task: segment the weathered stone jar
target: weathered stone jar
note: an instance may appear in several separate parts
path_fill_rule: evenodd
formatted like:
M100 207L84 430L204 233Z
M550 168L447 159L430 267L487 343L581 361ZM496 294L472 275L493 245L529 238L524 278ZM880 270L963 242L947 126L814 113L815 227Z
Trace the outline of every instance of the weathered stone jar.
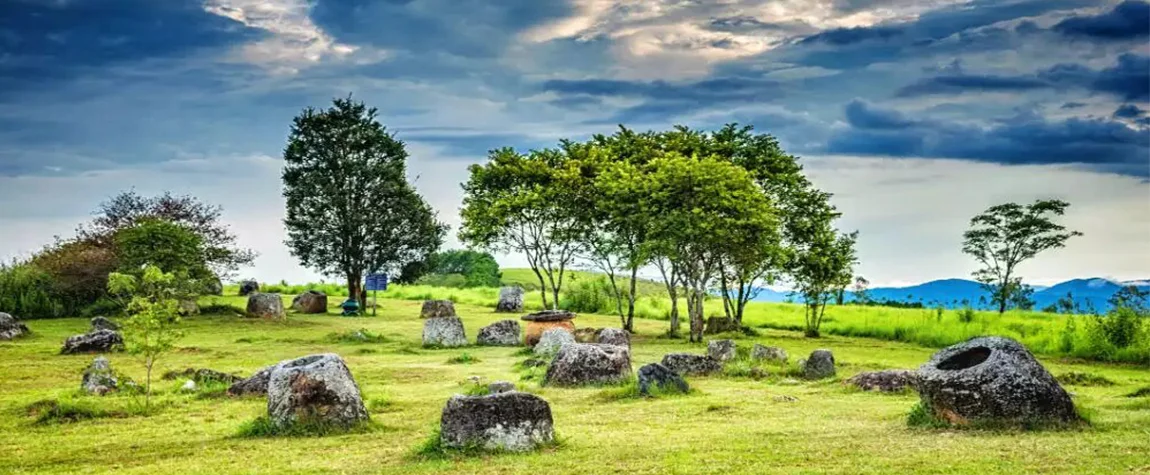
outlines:
M1023 345L1012 339L1001 337L979 337L944 349L934 354L929 361L918 369L914 383L924 406L937 417L959 425L981 422L1014 423L1047 422L1071 422L1079 419L1069 395Z
M522 316L521 319L528 322L525 331L525 345L534 347L543 333L547 330L554 328L562 328L574 334L575 328L572 320L577 316L573 312L561 310L547 310Z

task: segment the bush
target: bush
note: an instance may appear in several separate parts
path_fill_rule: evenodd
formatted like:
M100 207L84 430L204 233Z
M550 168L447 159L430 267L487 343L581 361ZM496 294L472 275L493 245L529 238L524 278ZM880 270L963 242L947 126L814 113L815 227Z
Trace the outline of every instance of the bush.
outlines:
M577 281L567 286L566 290L561 294L560 307L574 312L583 313L617 314L618 310L616 303L616 297L607 278L602 276L597 278ZM619 281L621 297L625 302L627 298L627 290L622 281Z
M1130 307L1117 307L1105 316L1096 316L1093 329L1096 337L1108 344L1120 349L1132 346L1140 341L1143 337L1143 321L1145 316Z
M62 317L67 315L64 303L53 296L49 291L51 284L51 276L46 272L30 264L13 262L12 264L0 264L0 309L24 319Z

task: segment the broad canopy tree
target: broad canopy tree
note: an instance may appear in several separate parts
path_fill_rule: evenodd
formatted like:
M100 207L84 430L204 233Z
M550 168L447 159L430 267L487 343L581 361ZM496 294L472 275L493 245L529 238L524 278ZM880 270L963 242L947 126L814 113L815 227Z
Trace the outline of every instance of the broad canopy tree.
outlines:
M464 193L459 240L472 246L496 252L514 252L523 254L539 282L545 308L557 308L565 274L582 248L583 223L575 210L584 205L578 202L576 190L571 187L579 182L572 177L581 174L577 164L561 149L532 150L521 154L510 147L490 151L488 163L469 166L470 178L463 186Z
M406 180L406 160L408 156L403 142L397 139L378 122L376 109L348 98L334 99L333 106L323 111L308 107L294 119L284 157L283 179L289 249L304 265L331 276L346 278L350 295L365 305L364 278L368 272L398 272L404 264L425 259L442 244L447 226L436 220L436 214Z
M1063 215L1069 203L1059 200L1038 200L1028 205L1009 203L993 206L970 220L971 228L964 233L963 251L976 258L982 267L973 273L974 278L983 284L990 293L992 304L997 306L1000 314L1004 313L1009 306L1023 304L1028 301L1027 290L1017 272L1018 265L1049 249L1062 248L1071 237L1083 235L1077 231L1071 231L1053 221L1055 217Z

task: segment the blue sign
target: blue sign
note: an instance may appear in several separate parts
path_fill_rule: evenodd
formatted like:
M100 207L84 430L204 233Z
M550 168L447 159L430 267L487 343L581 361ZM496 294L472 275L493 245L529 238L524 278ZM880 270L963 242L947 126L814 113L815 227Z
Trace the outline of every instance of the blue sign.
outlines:
M374 273L366 275L365 290L372 291L382 290L386 291L388 282L388 278L387 274Z

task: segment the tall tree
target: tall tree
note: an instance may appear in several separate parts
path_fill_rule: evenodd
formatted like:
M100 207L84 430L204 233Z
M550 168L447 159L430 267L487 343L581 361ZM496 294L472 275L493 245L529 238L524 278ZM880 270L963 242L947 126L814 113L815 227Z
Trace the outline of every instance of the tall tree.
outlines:
M640 181L644 189L636 194L646 197L646 207L652 217L650 230L653 250L675 265L686 291L691 341L702 341L703 325L703 303L710 285L717 274L721 257L729 250L755 246L774 233L776 223L773 209L744 168L712 157L690 158L671 153L649 163L648 179Z
M238 246L236 237L221 220L222 210L220 206L207 204L190 195L176 195L169 192L153 197L146 197L130 190L119 194L98 206L92 221L78 230L78 240L91 241L100 246L110 247L112 238L118 231L135 226L143 221L152 220L168 221L186 228L198 235L202 243L204 260L212 272L220 279L230 278L242 266L250 264L257 257L253 251Z
M294 119L284 157L283 181L287 212L285 223L288 233L287 246L304 265L331 276L346 278L349 294L364 304L363 279L368 272L397 272L408 262L425 259L442 244L447 226L436 220L436 214L406 180L406 160L408 156L403 142L398 140L377 121L377 110L349 98L334 100L331 109L319 110L309 107Z
M522 253L539 281L544 307L556 308L566 272L581 249L581 238L584 221L579 218L577 208L584 205L577 201L572 185L578 182L572 178L579 175L578 163L574 163L562 149L532 150L522 155L509 147L490 151L487 163L469 166L470 178L463 186L464 194L459 239L465 243L485 250Z
M1018 265L1046 250L1064 247L1067 240L1082 233L1069 230L1053 221L1054 217L1063 215L1069 203L1059 200L1037 200L1029 205L1010 203L993 206L970 220L971 228L964 233L963 251L975 257L983 267L974 272L973 276L986 287L991 296L991 303L997 306L1000 314L1004 313L1012 302L1022 302L1020 295L1025 293L1021 278L1017 273Z

